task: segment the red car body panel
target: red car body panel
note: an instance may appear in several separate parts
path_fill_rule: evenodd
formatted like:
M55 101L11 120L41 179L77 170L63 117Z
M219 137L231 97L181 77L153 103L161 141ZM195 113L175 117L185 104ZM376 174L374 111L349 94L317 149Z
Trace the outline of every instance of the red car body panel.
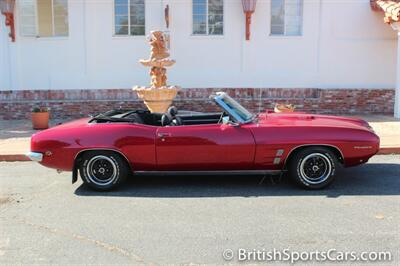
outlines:
M66 171L73 170L75 157L82 151L93 149L109 149L121 153L130 163L133 171L204 170L279 170L283 169L286 159L294 149L307 145L324 145L338 150L344 166L352 166L367 162L369 158L376 154L379 149L379 137L369 128L368 123L359 119L298 113L286 114L262 113L254 123L238 125L228 125L218 124L173 126L161 127L140 124L120 123L88 123L89 119L81 119L51 128L33 135L31 139L31 152L44 153L43 159L40 163L45 166Z
M173 127L159 127L157 131L157 136L165 135L165 137L158 137L156 141L157 166L158 170L229 170L252 169L254 164L255 146L255 140L251 131L246 127L236 127L229 125L210 124L210 125L177 126Z
M273 167L270 169L282 169L288 155L296 148L309 145L321 145L333 147L340 151L345 166L351 166L366 162L371 157L377 153L379 149L379 137L374 134L368 127L368 123L359 119L331 116L291 113L293 114L270 114L261 116L258 127L252 126L251 128L257 142L257 150L255 160L256 165L262 169L266 167ZM276 157L278 150L284 150L279 164L273 164L273 161Z
M45 166L62 170L68 171L72 170L75 158L79 152L92 149L108 149L117 151L124 155L131 163L134 163L136 170L151 170L156 166L155 143L156 127L133 124L88 124L88 119L82 119L71 122L41 132L33 135L31 139L31 151L39 152L45 154L41 163ZM51 155L47 155L50 151Z

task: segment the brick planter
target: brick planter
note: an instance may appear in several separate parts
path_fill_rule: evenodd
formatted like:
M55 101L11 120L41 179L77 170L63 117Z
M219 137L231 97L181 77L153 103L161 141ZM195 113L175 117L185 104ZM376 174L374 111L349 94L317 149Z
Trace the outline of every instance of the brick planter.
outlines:
M202 111L213 111L218 110L209 98L210 94L217 91L226 91L232 96L253 112L262 111L266 109L273 109L275 103L290 103L296 106L296 110L314 113L345 114L393 114L394 100L394 89L320 89L314 88L300 89L292 88L288 89L276 88L255 89L251 88L231 88L227 89L219 88L204 88L200 89L181 89L173 104L180 109ZM52 118L76 118L93 114L116 108L145 108L142 102L131 89L101 89L97 90L32 90L10 91L0 91L0 119L30 119L30 111L34 105L38 105L51 108Z

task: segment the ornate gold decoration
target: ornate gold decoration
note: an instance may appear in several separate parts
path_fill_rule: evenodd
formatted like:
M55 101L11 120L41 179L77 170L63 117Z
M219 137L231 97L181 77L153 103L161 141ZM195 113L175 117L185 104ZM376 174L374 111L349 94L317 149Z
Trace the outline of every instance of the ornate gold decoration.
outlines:
M294 112L295 108L292 104L276 104L274 110L274 112L278 113L283 112Z

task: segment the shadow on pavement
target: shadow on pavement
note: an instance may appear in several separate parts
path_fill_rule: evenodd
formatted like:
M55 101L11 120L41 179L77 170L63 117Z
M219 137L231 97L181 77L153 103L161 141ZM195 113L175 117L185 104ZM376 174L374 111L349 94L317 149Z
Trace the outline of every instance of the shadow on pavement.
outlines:
M80 196L99 196L122 197L153 197L157 198L170 197L250 197L267 196L271 197L276 196L318 196L337 197L345 195L400 195L400 164L388 164L371 163L353 168L340 169L337 173L336 179L330 187L326 189L314 191L306 190L297 187L284 175L279 183L279 177L271 177L267 176L261 185L260 182L264 176L248 176L244 175L224 176L134 176L123 185L114 191L108 192L99 192L93 191L83 185L79 186L74 193Z

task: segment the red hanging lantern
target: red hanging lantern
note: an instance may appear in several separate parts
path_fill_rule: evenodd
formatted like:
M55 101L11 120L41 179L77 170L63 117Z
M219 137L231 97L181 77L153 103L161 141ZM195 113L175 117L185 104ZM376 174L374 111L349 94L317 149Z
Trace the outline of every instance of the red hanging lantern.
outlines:
M242 0L243 10L246 16L246 40L249 40L250 38L250 31L251 17L255 10L257 0Z
M0 0L0 9L1 13L6 17L5 25L10 27L10 31L9 36L11 38L12 42L15 42L15 31L14 18L14 14L15 0Z

